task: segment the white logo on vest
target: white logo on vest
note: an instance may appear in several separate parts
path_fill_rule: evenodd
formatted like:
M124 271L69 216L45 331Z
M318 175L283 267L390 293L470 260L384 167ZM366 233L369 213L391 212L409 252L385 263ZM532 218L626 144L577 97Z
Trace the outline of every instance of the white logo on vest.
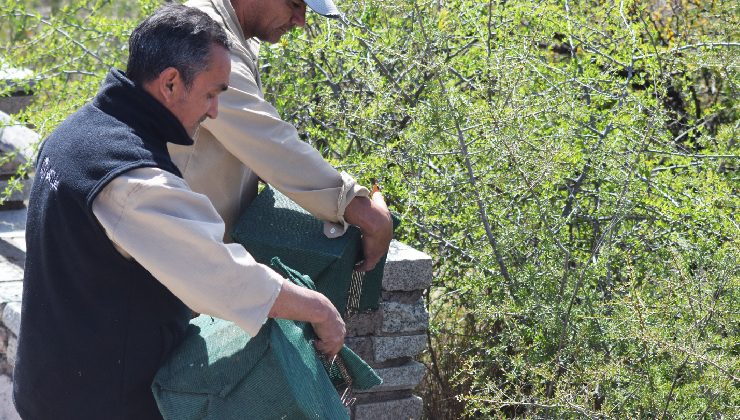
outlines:
M46 180L53 190L56 191L59 185L59 175L51 166L50 160L47 156L43 161L39 170L39 174L42 179Z

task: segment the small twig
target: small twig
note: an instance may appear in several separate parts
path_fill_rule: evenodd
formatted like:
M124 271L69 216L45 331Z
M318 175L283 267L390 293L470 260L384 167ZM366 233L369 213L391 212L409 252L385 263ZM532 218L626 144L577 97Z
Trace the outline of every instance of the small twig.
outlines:
M674 48L665 52L665 54L691 49L707 48L724 47L740 47L740 43L736 42L705 42L699 43L686 45L679 47ZM654 53L635 57L636 60L640 60L645 58L649 58L662 54L660 53Z
M412 223L421 229L427 234L437 240L442 242L443 246L456 252L467 259L472 262L479 262L479 258L473 256L468 253L463 249L455 245L425 226L414 220L411 220ZM477 268L488 275L495 276L500 274L483 266L479 264Z
M501 253L499 245L490 225L485 205L477 189L477 185L475 173L472 166L464 133L456 114L452 117L455 125L458 140L468 176L478 208L479 214L487 237L493 251L502 276L509 286L509 293L511 298L516 302L516 285L510 275ZM437 74L437 81L451 111L455 111L451 99L444 82L441 77ZM420 19L421 14L416 3L417 17L419 20L420 30L428 45L430 41L424 28L424 24Z
M646 152L669 155L694 158L719 159L736 159L740 158L740 155L736 154L725 155L711 154L696 154L665 151L650 149L646 149Z
M87 54L91 56L97 60L102 64L104 64L104 60L100 58L97 54L90 50L84 45L75 39L71 36L65 31L55 26L48 20L33 14L16 12L13 14L17 17L23 17L38 18L40 22L46 25L56 32L60 33L62 35L76 45L81 49Z

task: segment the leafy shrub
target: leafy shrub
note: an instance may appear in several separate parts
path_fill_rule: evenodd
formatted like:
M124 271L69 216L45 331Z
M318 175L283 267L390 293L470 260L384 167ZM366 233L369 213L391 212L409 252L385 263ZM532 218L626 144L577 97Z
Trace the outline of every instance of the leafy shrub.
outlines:
M733 417L740 407L740 271L738 196L738 52L740 36L737 8L732 2L661 1L505 2L463 0L392 2L338 2L348 18L340 22L309 15L307 28L289 33L279 44L262 46L262 69L266 95L322 154L366 183L378 178L392 208L403 216L399 238L430 254L435 260L434 284L427 297L431 314L427 378L421 388L428 418L491 417ZM70 112L93 95L105 71L125 59L125 39L141 11L151 10L155 2L142 2L130 10L114 10L111 1L76 1L45 22L23 2L1 0L0 24L5 56L39 74L37 104L19 117L45 134ZM131 16L113 20L108 13Z
M434 256L436 281L428 296L432 320L427 380L422 388L429 418L488 417L657 417L732 416L740 403L738 345L738 150L738 18L735 5L694 2L475 2L471 1L356 2L346 5L346 23L313 19L305 30L264 51L265 87L284 115L299 126L303 137L365 182L380 178L393 208L403 215L401 238Z

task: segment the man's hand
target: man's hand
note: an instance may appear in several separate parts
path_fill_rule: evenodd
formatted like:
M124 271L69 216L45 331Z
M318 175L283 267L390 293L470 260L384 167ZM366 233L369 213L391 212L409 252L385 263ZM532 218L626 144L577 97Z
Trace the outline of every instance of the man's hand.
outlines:
M391 216L381 192L377 191L372 194L371 198L355 196L345 209L345 220L349 223L359 227L362 233L362 239L364 258L354 269L363 272L372 270L379 261L388 251L393 234L393 226Z
M315 342L316 349L327 357L332 358L342 349L346 332L344 322L335 307L327 297L317 292L293 284L289 280L285 280L279 293L269 313L269 317L302 321L311 323L318 338Z
M325 355L330 359L336 355L341 349L344 343L344 338L346 333L345 324L335 307L329 303L331 310L328 315L326 320L319 322L311 322L318 339L314 341L314 345L319 352Z

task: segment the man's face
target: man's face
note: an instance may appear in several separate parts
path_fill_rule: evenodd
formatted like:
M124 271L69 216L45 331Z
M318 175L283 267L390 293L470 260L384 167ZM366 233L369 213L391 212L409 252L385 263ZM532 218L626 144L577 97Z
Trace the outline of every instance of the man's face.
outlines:
M170 109L183 125L192 138L201 124L206 118L216 118L218 111L218 95L228 88L229 77L231 65L228 51L220 45L213 45L211 49L208 69L197 74L189 89L181 90L182 94L175 98Z
M305 21L306 5L303 0L231 0L246 38L256 37L265 42L274 43L278 42L281 36L296 26L304 27Z

